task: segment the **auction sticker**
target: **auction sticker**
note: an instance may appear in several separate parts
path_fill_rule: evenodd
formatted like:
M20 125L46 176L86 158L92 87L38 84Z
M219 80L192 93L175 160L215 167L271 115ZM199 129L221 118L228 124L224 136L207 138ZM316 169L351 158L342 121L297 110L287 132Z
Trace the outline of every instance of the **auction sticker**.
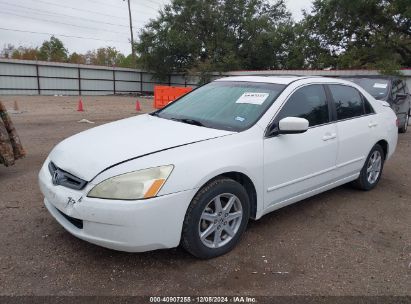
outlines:
M386 89L388 85L389 84L381 83L376 83L372 86L375 88L379 88Z
M266 99L268 98L269 94L270 93L261 93L245 92L236 102L236 103L241 104L250 104L259 105L263 104Z

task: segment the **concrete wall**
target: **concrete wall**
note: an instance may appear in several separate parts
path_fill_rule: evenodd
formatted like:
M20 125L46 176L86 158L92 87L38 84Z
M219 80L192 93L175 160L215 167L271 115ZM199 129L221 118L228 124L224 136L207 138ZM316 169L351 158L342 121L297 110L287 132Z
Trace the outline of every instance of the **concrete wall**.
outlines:
M154 78L152 73L136 69L117 68L87 65L42 62L6 59L0 59L0 95L108 95L113 94L152 93L155 85L164 85L197 87L200 79L195 76L188 76L180 74L169 75L167 81L159 81ZM273 75L293 75L304 76L313 75L335 77L341 76L364 75L372 76L379 75L378 71L373 70L272 70L270 71L236 71L224 73L214 73L212 79L230 76L253 75L269 76ZM408 86L411 90L411 69L404 69L402 71L407 80Z

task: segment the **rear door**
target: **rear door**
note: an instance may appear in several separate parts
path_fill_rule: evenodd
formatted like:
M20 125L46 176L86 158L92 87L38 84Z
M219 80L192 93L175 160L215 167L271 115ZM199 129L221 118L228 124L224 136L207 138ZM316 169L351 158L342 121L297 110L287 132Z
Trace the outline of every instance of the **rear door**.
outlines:
M331 84L327 86L330 97L333 102L334 112L334 118L336 122L338 137L338 150L336 166L337 179L352 177L357 174L361 170L367 156L376 141L376 135L378 124L374 111L369 103L363 95L355 88L347 85L335 84Z

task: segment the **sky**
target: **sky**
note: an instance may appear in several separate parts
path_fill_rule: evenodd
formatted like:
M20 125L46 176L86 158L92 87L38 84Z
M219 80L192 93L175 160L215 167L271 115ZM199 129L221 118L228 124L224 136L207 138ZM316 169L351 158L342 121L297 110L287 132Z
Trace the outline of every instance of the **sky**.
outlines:
M75 52L84 53L89 50L96 49L100 47L114 46L125 55L131 53L127 1L121 0L73 0L69 1L59 0L0 0L0 49L9 43L17 46L34 47L39 46L53 34L64 42L70 53ZM171 0L131 0L132 15L135 38L140 30L150 19L156 18L160 9ZM302 9L310 10L312 0L286 0L287 6L295 20L300 20L302 16Z

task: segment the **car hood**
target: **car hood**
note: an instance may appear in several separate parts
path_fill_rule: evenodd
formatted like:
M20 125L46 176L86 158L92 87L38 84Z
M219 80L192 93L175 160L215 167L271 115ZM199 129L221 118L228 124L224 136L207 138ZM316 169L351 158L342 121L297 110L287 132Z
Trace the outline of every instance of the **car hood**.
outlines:
M138 116L114 122L90 129L68 138L57 145L50 154L50 160L59 168L87 181L91 181L94 177L107 168L125 161L164 150L184 145L232 134L233 132L202 127L164 119L145 114Z

